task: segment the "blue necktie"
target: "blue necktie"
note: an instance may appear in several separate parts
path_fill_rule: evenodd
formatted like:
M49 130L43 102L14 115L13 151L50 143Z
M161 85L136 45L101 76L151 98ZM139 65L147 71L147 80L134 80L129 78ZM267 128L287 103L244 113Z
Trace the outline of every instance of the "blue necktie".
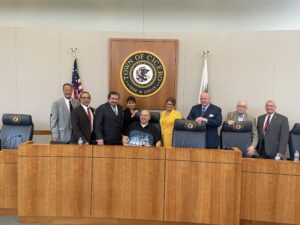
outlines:
M206 107L202 106L201 116L203 116L205 112L205 108Z

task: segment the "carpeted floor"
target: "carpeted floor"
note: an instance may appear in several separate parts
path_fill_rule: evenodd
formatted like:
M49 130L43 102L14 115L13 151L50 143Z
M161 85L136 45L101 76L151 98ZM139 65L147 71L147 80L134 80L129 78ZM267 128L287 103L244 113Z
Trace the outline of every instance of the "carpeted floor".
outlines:
M21 225L18 221L18 217L10 216L0 216L0 225ZM29 225L28 223L27 225ZM35 225L37 225L36 223Z

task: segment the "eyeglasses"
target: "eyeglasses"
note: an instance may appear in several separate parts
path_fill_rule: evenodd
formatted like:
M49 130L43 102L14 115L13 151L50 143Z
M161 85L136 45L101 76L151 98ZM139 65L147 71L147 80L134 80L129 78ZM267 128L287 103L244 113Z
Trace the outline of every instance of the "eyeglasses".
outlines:
M91 99L91 97L79 97L82 99Z
M246 108L248 107L245 105L237 105L237 107Z

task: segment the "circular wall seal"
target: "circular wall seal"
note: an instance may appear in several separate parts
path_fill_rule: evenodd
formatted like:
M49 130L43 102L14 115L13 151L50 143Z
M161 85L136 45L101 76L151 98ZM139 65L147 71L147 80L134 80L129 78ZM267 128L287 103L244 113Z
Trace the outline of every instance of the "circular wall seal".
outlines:
M149 51L138 51L129 55L123 62L120 71L120 76L121 82L124 88L131 94L138 97L146 97L151 96L157 93L163 86L166 79L166 71L165 66L162 60L156 54Z

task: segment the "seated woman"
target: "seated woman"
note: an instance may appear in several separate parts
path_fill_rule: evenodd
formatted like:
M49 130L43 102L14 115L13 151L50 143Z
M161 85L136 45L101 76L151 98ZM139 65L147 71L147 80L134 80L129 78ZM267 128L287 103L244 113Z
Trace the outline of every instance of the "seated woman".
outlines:
M175 120L178 119L182 119L182 114L174 109L176 104L176 99L172 97L169 97L166 101L166 111L163 111L161 114L160 120L161 132L163 144L164 147L172 147L172 136L174 125Z
M139 111L135 108L136 106L136 100L134 96L129 96L126 101L127 103L127 107L124 111L123 109L123 124L122 129L123 133L125 132L130 124L135 121L135 114Z

